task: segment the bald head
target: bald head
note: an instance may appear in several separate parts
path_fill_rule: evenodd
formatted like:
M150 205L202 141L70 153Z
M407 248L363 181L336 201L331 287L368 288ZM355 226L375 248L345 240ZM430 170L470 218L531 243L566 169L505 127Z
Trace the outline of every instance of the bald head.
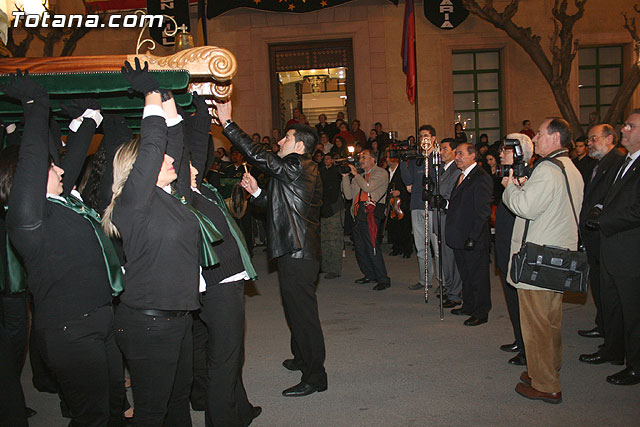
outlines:
M587 140L588 144L589 156L595 159L599 160L601 159L614 148L617 142L617 135L614 128L608 124L599 124L589 128Z

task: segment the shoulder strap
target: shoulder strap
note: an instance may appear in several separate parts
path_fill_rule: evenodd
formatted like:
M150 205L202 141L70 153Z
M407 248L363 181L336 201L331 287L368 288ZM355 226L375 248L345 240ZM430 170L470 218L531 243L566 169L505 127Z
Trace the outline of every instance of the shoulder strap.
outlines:
M546 158L539 159L534 167L542 161L550 161L555 165L559 167L563 174L571 206L572 211L577 228L578 232L578 236L580 240L582 240L580 232L580 229L576 213L572 195L568 179L564 165L561 161L555 158L548 158L544 157ZM526 238L527 233L530 220L527 219L525 225L522 241L522 245L524 245Z

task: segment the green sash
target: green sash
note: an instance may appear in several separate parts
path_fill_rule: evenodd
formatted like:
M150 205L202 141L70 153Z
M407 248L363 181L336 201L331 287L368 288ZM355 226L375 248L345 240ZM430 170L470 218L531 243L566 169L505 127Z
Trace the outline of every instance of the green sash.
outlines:
M202 267L210 267L220 262L212 246L213 243L222 239L222 235L210 220L187 202L184 197L180 197L176 194L172 195L188 208L194 215L198 221L200 228L202 239L202 243L200 247L200 262Z
M123 291L123 275L119 259L111 240L106 234L102 228L99 214L94 210L88 207L81 201L73 196L68 196L64 202L56 198L49 197L48 200L68 208L80 215L88 221L93 228L98 241L101 247L109 280L112 290L112 295L116 296Z
M26 290L26 273L22 264L22 263L10 241L8 233L6 233L6 238L7 270L6 275L4 269L4 263L0 262L0 293L7 289L10 294L22 292ZM4 205L5 212L7 211L8 207ZM5 282L5 276L7 279Z
M244 236L235 220L229 212L226 204L221 195L215 187L207 183L203 182L202 185L212 191L215 196L215 201L203 195L202 196L216 205L222 212L227 222L231 233L238 245L244 267L249 277L253 280L257 280L257 274L253 265L249 254Z

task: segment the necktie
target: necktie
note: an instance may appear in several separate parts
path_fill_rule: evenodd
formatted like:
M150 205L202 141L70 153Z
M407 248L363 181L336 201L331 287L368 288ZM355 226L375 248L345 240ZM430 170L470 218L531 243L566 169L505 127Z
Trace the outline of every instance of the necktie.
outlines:
M1 292L8 288L8 292L12 294L21 292L26 290L26 275L22 263L10 241L8 233L7 233L6 238L7 268L6 275L4 269L4 263L0 262L0 292ZM8 208L6 205L4 208L6 213Z
M240 252L244 267L249 277L254 281L257 277L257 273L251 261L244 236L238 226L237 222L232 218L224 200L215 187L207 183L202 182L202 185L208 189L214 194L215 200L209 198L203 194L201 194L204 198L215 204L223 214L226 220L232 235L236 241Z
M464 181L465 177L464 173L461 173L461 174L458 179L457 184L457 186L460 186L463 181Z
M200 247L200 262L203 267L210 267L220 262L212 247L213 243L222 239L222 235L216 228L209 218L204 215L188 203L186 201L184 197L180 197L176 194L172 195L192 212L198 221L202 238L202 243Z
M591 178L591 182L592 181L596 174L598 170L599 165L599 161L598 164L596 164L592 172Z
M101 222L99 215L96 211L84 205L85 204L71 195L63 201L56 198L48 198L49 201L67 207L80 215L90 223L93 229L97 239L101 247L109 280L112 290L112 295L116 296L123 291L123 275L118 257L112 242L102 229Z
M623 177L625 170L631 161L631 157L629 156L627 156L620 169L619 170L619 171L614 182L616 182Z

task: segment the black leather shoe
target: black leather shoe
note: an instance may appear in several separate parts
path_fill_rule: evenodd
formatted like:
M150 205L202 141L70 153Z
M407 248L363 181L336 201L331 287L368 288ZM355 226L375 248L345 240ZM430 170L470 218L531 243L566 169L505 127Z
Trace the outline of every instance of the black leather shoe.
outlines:
M316 392L322 392L327 390L327 385L321 386L317 386L305 383L306 382L300 382L300 383L283 391L282 395L286 397L300 397L309 395Z
M424 289L424 285L423 285L419 283L415 283L417 284L409 285L407 289L414 290Z
M597 328L599 327L596 327L590 330L578 330L578 334L583 337L590 338L603 338L604 336L602 332Z
M612 384L619 385L631 385L640 384L640 371L634 369L628 366L627 368L611 376L607 376L606 381Z
M462 308L455 308L451 310L451 314L456 315L470 315L470 314L463 311Z
M610 363L614 365L623 365L624 360L609 359L596 352L592 354L583 354L579 356L579 361L586 363L593 364L597 364L595 365L606 363Z
M403 253L402 258L407 259L411 257L411 254L404 254Z
M26 417L29 418L35 416L37 413L38 412L29 407L25 407L25 409Z
M515 341L514 343L510 344L501 345L500 348L500 350L507 352L520 352L521 350L520 346L517 345Z
M509 359L508 363L513 365L520 366L525 366L526 364L526 358L524 353L519 353L514 357L510 359Z
M258 417L262 412L262 408L259 406L254 406L252 409L252 418L254 419Z
M461 304L461 302L457 302L449 299L446 299L443 303L443 307L446 308L452 308L457 306Z
M301 369L300 362L299 362L294 359L287 359L282 362L283 367L290 371L300 371Z
M366 278L367 277L363 277L359 279L356 279L354 282L354 283L359 284L365 284L369 283L374 282L374 280Z
M390 287L390 283L388 282L381 282L383 283L379 283L372 288L372 290L374 290L378 291L386 289Z
M390 253L390 256L396 256L400 254L400 251L394 250Z
M464 325L467 326L477 326L488 322L488 316L476 317L477 316L472 316L468 318L468 319L464 321Z

